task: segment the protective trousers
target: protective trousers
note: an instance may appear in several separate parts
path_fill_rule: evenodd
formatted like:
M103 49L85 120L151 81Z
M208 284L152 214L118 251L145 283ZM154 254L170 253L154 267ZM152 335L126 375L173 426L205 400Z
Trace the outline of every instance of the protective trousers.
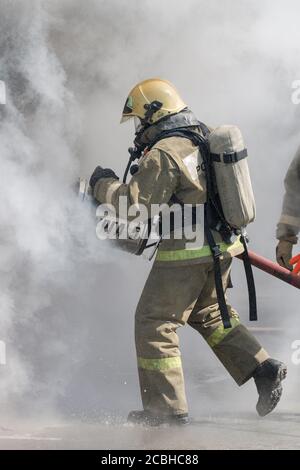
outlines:
M135 321L135 336L141 395L144 409L154 414L167 415L187 413L188 409L185 392L184 379L179 348L177 329L187 323L200 333L238 385L245 383L252 375L257 366L270 357L250 332L240 323L238 313L228 304L228 308L232 325L232 329L224 329L220 314L215 287L213 263L195 264L180 266L169 263L161 263L155 262L146 283L137 307ZM221 262L223 285L226 291L230 277L231 258Z

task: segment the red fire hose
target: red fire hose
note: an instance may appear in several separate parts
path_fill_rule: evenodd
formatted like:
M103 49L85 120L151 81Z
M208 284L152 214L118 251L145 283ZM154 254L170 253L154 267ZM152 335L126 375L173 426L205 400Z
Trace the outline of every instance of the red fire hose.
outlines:
M261 256L255 253L256 252L248 251L251 264L261 270L299 289L300 289L300 276L295 274L273 262L268 259ZM241 255L236 257L242 259Z

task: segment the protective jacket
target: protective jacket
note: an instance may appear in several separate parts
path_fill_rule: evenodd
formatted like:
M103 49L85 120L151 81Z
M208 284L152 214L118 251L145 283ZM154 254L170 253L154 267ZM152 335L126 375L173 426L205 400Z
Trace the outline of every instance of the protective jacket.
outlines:
M120 196L127 196L128 206L133 205L145 204L150 214L151 204L169 204L172 197L175 196L176 200L183 204L204 204L206 200L206 183L204 173L201 169L202 158L198 148L188 139L180 137L170 137L159 141L140 159L138 171L133 176L128 184L123 184L116 180L107 178L99 180L94 189L94 196L99 202L112 204L117 211ZM178 264L203 263L208 262L211 258L210 249L206 241L198 246L191 246L190 240L172 238L168 240L163 240L159 248L156 259L157 262L170 262ZM141 143L145 145L150 144L164 131L168 130L189 128L202 134L199 122L190 110L185 110L147 128L140 137ZM215 239L219 244L224 258L229 258L243 252L243 247L238 240L231 244L224 243L216 232Z

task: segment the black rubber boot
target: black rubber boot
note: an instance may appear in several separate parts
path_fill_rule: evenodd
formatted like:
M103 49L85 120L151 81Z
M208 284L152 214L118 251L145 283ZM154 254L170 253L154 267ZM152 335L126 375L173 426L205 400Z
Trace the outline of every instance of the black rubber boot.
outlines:
M259 396L259 398L256 407L258 414L262 417L272 412L279 402L282 394L282 387L281 382L286 378L287 372L287 366L283 363L273 359L269 359L258 366L253 375Z
M182 426L190 424L188 414L173 415L167 416L160 416L154 415L146 411L131 411L128 416L127 420L129 423L142 425L147 426L155 427L166 424L173 426Z

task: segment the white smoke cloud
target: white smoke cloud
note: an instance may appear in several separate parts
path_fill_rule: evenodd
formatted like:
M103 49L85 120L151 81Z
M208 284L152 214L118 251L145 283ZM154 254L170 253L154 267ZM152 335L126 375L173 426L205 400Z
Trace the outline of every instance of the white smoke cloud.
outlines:
M5 81L7 89L7 103L1 111L0 136L0 166L1 182L0 189L1 205L0 210L1 232L1 291L0 298L1 312L0 323L1 339L7 342L8 358L6 366L1 368L2 378L0 388L1 403L13 402L12 397L23 397L26 392L34 392L40 381L31 362L36 362L44 347L49 349L49 344L40 344L44 332L34 331L41 313L52 306L58 288L63 286L67 289L77 265L92 258L101 260L101 251L94 240L93 225L90 215L76 199L74 187L79 171L78 159L75 155L76 142L80 135L80 123L77 118L79 114L76 100L66 86L66 74L49 42L50 19L44 2L34 1L27 2L1 1L0 74ZM68 350L68 340L61 351L56 347L58 357ZM28 341L29 336L34 342L30 348ZM55 340L53 335L48 340L50 344ZM22 344L22 334L27 336ZM44 319L45 329L48 320Z

